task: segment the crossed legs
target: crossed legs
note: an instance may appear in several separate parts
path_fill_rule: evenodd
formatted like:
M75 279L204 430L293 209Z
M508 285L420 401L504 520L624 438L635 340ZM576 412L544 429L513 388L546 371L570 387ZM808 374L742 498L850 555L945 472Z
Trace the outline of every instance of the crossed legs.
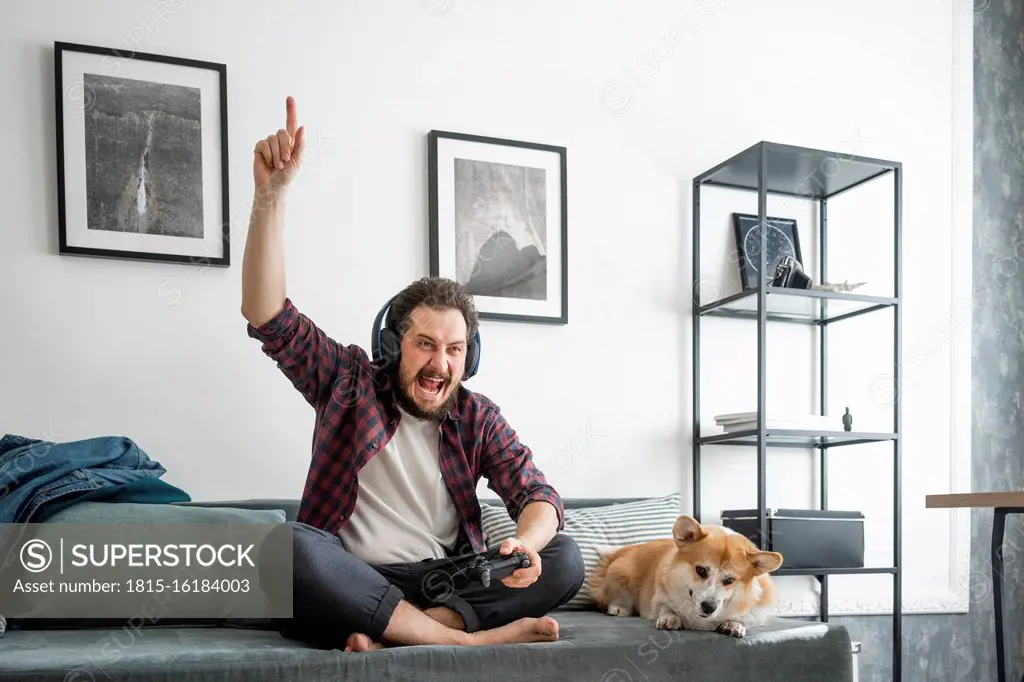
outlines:
M335 535L301 523L291 523L293 554L293 618L277 621L283 635L321 647L360 651L386 646L424 644L485 645L502 643L555 641L558 637L558 623L545 614L573 597L584 581L583 561L575 542L563 535L556 536L541 553L543 571L539 580L528 588L514 589L495 581L489 588L469 584L460 586L446 579L439 595L437 576L454 565L447 559L375 567L346 552Z

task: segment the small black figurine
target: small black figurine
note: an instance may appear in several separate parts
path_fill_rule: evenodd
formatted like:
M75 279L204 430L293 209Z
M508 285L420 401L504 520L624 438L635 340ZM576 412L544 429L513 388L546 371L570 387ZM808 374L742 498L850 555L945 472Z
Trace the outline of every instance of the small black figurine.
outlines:
M844 427L844 431L849 432L852 430L852 423L853 419L847 406L845 413L842 418L843 425Z

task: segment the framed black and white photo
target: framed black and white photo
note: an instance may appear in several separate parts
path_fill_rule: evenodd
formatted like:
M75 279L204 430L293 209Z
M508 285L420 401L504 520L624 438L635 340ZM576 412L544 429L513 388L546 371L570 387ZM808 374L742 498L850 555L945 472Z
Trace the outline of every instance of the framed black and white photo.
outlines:
M59 247L60 254L221 266L230 266L230 227L227 130L226 66L222 64L56 41L54 57L55 77Z
M444 276L464 284L473 297L481 319L567 324L568 314L566 148L558 146L434 130L428 136L430 276Z
M733 212L733 228L737 251L737 265L739 269L741 289L745 291L758 287L758 272L760 265L761 232L759 215ZM766 238L766 272L762 274L762 278L767 280L769 285L774 278L777 266L783 258L792 257L803 266L802 254L796 219L766 216L767 231Z

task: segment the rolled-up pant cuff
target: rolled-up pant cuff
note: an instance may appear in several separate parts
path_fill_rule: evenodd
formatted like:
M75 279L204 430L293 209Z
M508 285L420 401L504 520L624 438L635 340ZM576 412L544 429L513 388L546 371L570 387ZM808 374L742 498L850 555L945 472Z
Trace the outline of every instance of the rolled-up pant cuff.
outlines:
M394 585L389 585L384 595L378 605L371 619L367 634L374 642L378 642L382 641L384 634L393 615L399 603L404 597L403 591Z
M463 621L464 625L463 630L468 633L477 632L481 627L481 623L479 618L475 611L468 601L457 595L452 595L447 599L443 605L459 614Z

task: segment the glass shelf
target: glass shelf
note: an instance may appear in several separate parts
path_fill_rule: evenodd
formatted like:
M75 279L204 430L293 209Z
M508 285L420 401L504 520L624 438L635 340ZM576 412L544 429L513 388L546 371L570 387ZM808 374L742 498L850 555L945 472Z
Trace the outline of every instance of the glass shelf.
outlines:
M810 576L844 574L894 574L898 572L898 569L894 567L860 567L838 568L787 568L784 566L772 572L772 576L786 576L803 575Z
M767 154L767 174L765 185L768 193L802 197L808 199L826 199L902 167L900 163L891 161L769 142L761 141L695 178L696 182L711 186L757 191L761 149Z
M766 315L768 320L809 324L825 324L879 310L888 309L899 302L896 298L812 289L799 289L768 286L766 290ZM699 306L698 314L757 320L758 314L758 289L751 289Z
M896 440L896 433L875 432L839 431L768 428L765 443L769 447L813 447L849 445ZM757 429L712 434L700 437L699 442L704 444L757 446Z

